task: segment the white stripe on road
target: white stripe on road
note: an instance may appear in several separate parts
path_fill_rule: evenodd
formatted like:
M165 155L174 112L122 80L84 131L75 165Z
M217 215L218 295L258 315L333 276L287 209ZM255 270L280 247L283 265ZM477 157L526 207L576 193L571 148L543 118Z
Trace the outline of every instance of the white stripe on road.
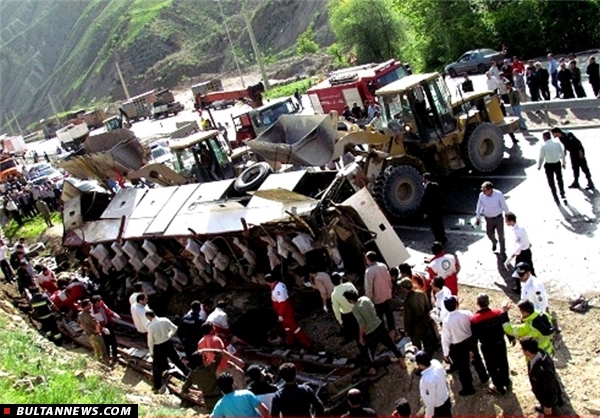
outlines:
M481 231L455 230L450 229L450 230L446 229L446 234L466 235L479 236L485 236L485 232ZM394 229L400 229L417 231L426 232L431 232L430 228L425 227L403 226L394 226Z

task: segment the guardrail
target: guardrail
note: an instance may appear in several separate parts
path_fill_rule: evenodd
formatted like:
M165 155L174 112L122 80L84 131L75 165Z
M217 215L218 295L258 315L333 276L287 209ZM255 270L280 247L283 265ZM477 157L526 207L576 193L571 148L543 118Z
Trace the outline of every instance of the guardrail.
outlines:
M550 118L548 114L549 111L571 109L582 109L584 108L589 109L600 108L600 98L580 98L578 99L560 99L548 101L527 102L521 104L522 111L527 111L542 112L546 123L550 126Z

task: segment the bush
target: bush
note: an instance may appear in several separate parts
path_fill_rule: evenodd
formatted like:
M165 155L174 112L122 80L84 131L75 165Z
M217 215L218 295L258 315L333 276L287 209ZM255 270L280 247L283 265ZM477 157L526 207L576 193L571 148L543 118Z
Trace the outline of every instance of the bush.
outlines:
M314 53L319 50L319 46L314 39L314 33L312 24L308 29L299 36L296 42L296 51L298 55L302 55Z

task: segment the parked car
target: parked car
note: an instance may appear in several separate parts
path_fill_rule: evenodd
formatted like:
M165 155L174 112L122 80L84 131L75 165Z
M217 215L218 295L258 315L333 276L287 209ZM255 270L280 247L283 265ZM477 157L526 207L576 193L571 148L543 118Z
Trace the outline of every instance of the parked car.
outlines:
M162 163L167 164L172 162L173 156L169 149L163 146L159 146L151 147L151 163Z
M504 59L504 53L490 49L484 48L469 51L465 53L456 61L446 65L445 72L452 77L454 77L463 73L485 73L491 66L492 61L496 61L499 67L501 66Z
M40 185L50 181L54 183L62 183L63 179L69 175L47 163L37 163L30 166L28 170L29 176L29 180L34 184Z

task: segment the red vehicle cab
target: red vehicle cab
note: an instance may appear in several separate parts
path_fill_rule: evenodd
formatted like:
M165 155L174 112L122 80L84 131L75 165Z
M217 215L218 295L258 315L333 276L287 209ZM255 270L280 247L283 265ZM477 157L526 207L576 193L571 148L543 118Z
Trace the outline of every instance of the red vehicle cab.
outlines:
M372 63L354 67L346 68L330 73L329 77L307 91L310 100L314 110L318 114L325 114L335 110L341 115L345 106L352 107L355 102L362 108L367 100L375 100L375 90L411 74L410 68L398 61L392 59L382 63Z

